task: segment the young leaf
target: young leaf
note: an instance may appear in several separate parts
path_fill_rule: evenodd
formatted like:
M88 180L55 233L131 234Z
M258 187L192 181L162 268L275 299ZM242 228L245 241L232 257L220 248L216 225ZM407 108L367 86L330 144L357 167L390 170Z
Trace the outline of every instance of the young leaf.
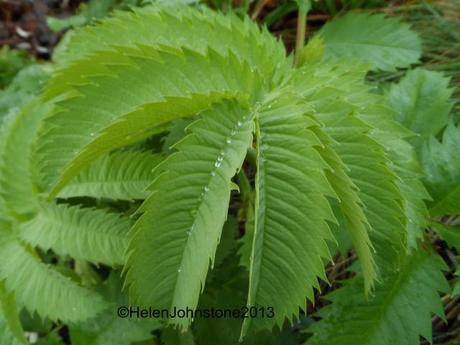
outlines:
M311 128L318 126L314 120L306 116L306 109L297 103L295 95L285 94L262 108L257 119L257 172L255 186L256 195L255 208L255 221L251 257L249 288L247 307L273 307L275 316L270 318L244 319L242 335L246 334L251 323L256 328L277 325L281 326L285 319L292 320L298 313L299 308L305 309L305 296L313 301L313 287L319 288L318 277L326 281L323 264L323 259L330 259L330 254L325 240L333 240L327 221L335 221L326 196L335 196L326 178L324 170L327 165L314 147L322 144Z
M242 108L234 101L227 101L215 106L189 127L191 133L176 145L177 152L168 157L156 170L157 177L150 188L151 194L140 209L144 213L135 225L129 247L127 266L127 281L133 300L144 305L154 305L158 308L195 308L207 274L210 260L213 261L216 249L227 214L231 185L231 179L242 163L252 139L253 122L247 108ZM185 328L189 325L190 320L177 318L169 321Z
M26 307L31 313L36 312L42 317L65 322L78 322L96 316L108 306L101 296L94 292L79 285L44 263L32 252L15 238L11 230L1 228L0 233L2 240L0 244L0 255L3 259L0 263L0 280L4 281L7 291L14 291L18 302Z
M315 109L315 115L324 125L324 131L336 144L329 144L336 152L345 165L347 174L353 183L359 188L358 197L362 201L365 215L371 227L369 236L376 251L374 256L378 267L394 267L398 265L398 259L405 251L406 235L403 202L402 196L397 184L399 180L392 168L392 163L385 152L392 147L393 142L399 139L399 129L392 125L391 112L385 109L380 109L375 105L381 102L380 98L369 93L368 87L363 82L365 71L361 66L351 67L347 65L318 63L305 66L297 71L291 81L293 87L298 94Z
M375 264L371 250L373 249L369 236L370 225L364 211L364 205L359 196L358 189L346 172L347 167L340 158L340 156L331 148L336 144L324 134L318 133L324 145L318 149L322 157L330 167L330 170L326 170L326 176L337 195L339 201L338 206L340 214L337 220L343 220L342 228L346 229L349 236L360 261L361 268L363 273L366 293L370 291L376 278Z
M89 261L97 264L102 263L108 265L120 265L124 263L124 254L128 240L128 231L131 225L131 221L116 214L102 210L83 208L61 204L42 204L38 213L33 219L21 225L21 238L25 241L44 250L51 249L59 255L68 255L76 259Z
M70 181L58 195L61 198L79 197L86 196L97 198L104 198L124 200L139 199L145 199L148 195L146 188L151 184L153 176L153 170L160 162L163 158L161 155L144 152L121 152L103 156L81 171L80 174Z
M67 63L56 74L47 87L45 99L60 100L59 106L45 122L37 153L37 167L42 173L42 188L55 194L86 165L103 153L142 139L173 119L193 115L209 108L212 103L228 98L239 97L242 102L257 98L265 81L269 86L283 78L290 63L285 57L285 48L267 32L261 31L253 22L242 21L233 15L226 16L208 11L202 12L185 7L159 6L133 13L121 13L93 29L84 30L69 47L70 55Z
M37 200L34 190L30 168L29 158L31 151L31 145L36 135L37 130L43 115L49 110L49 106L41 104L38 100L33 100L17 111L11 112L4 120L0 133L0 197L4 202L9 214L16 216L33 212L37 206Z
M52 195L59 190L84 167L99 156L112 150L144 139L159 128L163 129L172 119L196 114L209 108L212 103L227 98L237 98L243 103L247 102L255 91L261 89L260 80L255 73L251 73L249 66L230 57L226 58L211 51L205 55L186 50L162 51L152 47L144 47L136 49L99 53L86 62L96 69L104 67L104 71L97 71L97 76L87 76L86 85L78 87L79 96L60 102L56 112L44 121L44 130L39 142L40 146L37 153L38 167L42 173L43 187L53 187Z
M344 58L365 63L373 70L393 71L397 68L403 68L418 62L421 56L421 41L416 32L412 31L408 25L401 23L398 19L386 17L381 14L375 14L371 15L362 13L350 13L326 23L320 33L325 41L325 57L335 60L339 60Z

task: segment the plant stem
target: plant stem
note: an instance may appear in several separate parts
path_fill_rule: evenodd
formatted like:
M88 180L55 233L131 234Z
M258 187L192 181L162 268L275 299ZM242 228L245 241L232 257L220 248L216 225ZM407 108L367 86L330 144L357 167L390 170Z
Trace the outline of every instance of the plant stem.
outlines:
M306 24L307 12L301 9L298 10L297 27L296 39L295 54L295 65L298 66L300 62L300 54L302 49L304 45L305 40Z

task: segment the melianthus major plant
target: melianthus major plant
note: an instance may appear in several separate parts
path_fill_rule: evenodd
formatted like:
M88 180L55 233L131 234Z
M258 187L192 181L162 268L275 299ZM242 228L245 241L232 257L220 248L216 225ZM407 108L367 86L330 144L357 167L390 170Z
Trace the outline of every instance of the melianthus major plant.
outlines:
M327 281L325 267L338 247L347 250L352 247L360 261L353 277L327 297L333 302L317 312L321 319L306 330L312 335L306 344L419 344L419 336L431 339L431 313L443 315L439 292L449 289L441 271L445 266L423 238L431 216L459 214L457 175L445 188L443 153L454 149L459 130L450 123L443 144L433 138L446 126L450 109L448 81L439 74L416 69L382 95L364 81L369 70L395 70L417 62L420 56L420 40L407 26L381 15L351 14L330 22L300 53L296 67L281 42L249 20L201 8L154 6L120 13L99 24L81 30L60 55L55 68L42 93L9 112L3 120L0 151L1 219L1 344L25 344L17 310L23 308L45 320L67 324L73 344L127 344L152 338L151 331L161 329L163 342L194 341L186 330L192 328L198 343L269 343L271 338L263 330L280 329L297 320L320 287L320 280ZM123 320L116 316L116 306L129 305L162 309L218 307L273 308L274 316L225 321L178 318L147 320ZM437 92L431 112L418 102L433 94L430 90ZM237 211L228 216L238 194ZM47 80L49 72L40 71L40 77ZM236 221L244 225L244 232L238 231ZM421 156L425 173L418 163Z

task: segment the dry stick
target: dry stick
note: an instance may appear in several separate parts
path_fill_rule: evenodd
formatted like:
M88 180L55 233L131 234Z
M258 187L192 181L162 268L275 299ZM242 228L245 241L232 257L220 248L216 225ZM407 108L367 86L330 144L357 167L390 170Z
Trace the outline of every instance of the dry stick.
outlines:
M298 66L300 62L300 57L301 51L304 45L305 40L306 24L307 16L307 12L299 8L298 12L297 25L297 34L296 38L295 55L295 65Z
M257 18L262 10L265 6L267 4L268 0L259 0L255 7L251 16L251 17L253 20L257 19Z
M448 311L446 318L447 322L453 316L452 313L453 312L455 313L458 307L459 307L458 303L459 301L458 296L457 298L453 298L445 307L445 311ZM436 315L432 318L433 328L434 329L436 329L446 324L440 317ZM453 296L447 295L443 297L443 302L444 302L451 298ZM453 310L449 309L453 308Z

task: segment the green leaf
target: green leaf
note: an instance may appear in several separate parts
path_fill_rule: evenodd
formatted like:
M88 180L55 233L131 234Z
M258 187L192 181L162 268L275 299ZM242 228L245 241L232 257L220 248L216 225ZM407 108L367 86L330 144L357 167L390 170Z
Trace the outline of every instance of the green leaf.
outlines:
M316 35L310 40L308 42L302 49L300 53L300 57L299 66L310 63L319 61L323 58L324 54L325 48L324 42L320 35Z
M68 255L76 259L89 261L97 264L102 263L108 265L120 265L124 263L124 253L128 240L128 231L132 224L130 220L114 213L109 213L104 210L81 208L77 206L70 206L63 204L42 204L38 213L33 219L21 225L21 238L25 241L46 251L50 249L60 255Z
M209 108L212 103L225 99L237 97L243 102L255 101L262 90L283 78L290 63L285 57L284 47L267 32L261 30L253 23L241 20L234 15L226 16L205 10L201 12L187 7L162 6L140 10L134 13L121 13L93 29L83 30L69 46L70 53L67 66L60 69L48 85L44 98L60 102L52 114L45 120L36 157L37 169L42 172L41 187L53 196L86 165L102 154L143 139L176 118L193 115ZM201 41L195 37L207 37Z
M12 108L19 108L28 102L41 91L42 87L47 80L52 70L51 66L47 64L34 64L20 70L8 86L0 91L0 121Z
M398 19L386 17L381 14L375 14L371 15L362 13L350 13L329 22L322 28L321 33L325 43L325 57L334 60L340 60L344 58L365 63L373 70L393 71L397 68L403 68L418 62L421 56L421 41L418 35L410 29L409 25L401 23Z
M95 319L91 319L83 323L76 325L71 325L70 330L72 345L130 345L134 343L141 342L153 338L152 331L160 327L160 323L154 319L119 318L115 310L121 306L126 306L130 305L129 300L124 292L122 292L122 281L118 271L112 271L107 280L100 285L98 289L107 301L111 302L111 307Z
M322 138L323 146L318 149L322 157L330 167L326 172L326 176L337 195L338 199L338 207L341 213L338 219L344 221L340 230L345 229L350 238L359 259L364 278L365 288L365 292L369 293L377 276L372 253L373 247L368 234L371 228L368 220L365 214L363 201L360 199L358 189L351 178L347 174L347 167L336 152L332 149L335 145L330 138L323 134L318 133L318 137Z
M153 176L153 170L160 162L163 158L161 155L144 152L120 152L101 157L82 170L79 175L69 182L58 195L59 198L66 198L87 196L97 198L104 198L124 200L137 199L145 199L148 195L146 188L151 184Z
M3 201L9 214L16 216L33 212L37 206L37 200L32 180L30 169L29 156L31 152L31 144L35 138L38 127L43 116L50 107L42 104L36 100L33 100L17 111L11 112L4 120L0 134L0 197Z
M428 341L432 342L431 317L431 312L443 317L443 307L438 293L448 291L449 287L441 271L446 266L437 255L420 251L407 258L400 271L396 271L385 277L384 283L376 287L374 298L366 301L361 292L361 277L357 277L345 282L345 286L329 294L329 299L332 303L321 309L317 314L322 320L314 324L310 329L314 336L307 341L307 345L341 345L345 344L374 345L386 345L390 344L407 345L420 345L419 335L423 336Z
M457 268L456 274L457 278L457 282L455 283L454 288L452 294L454 296L459 296L460 294L460 268Z
M432 137L424 146L422 152L422 164L424 172L424 180L428 190L433 200L429 205L431 215L455 215L460 213L460 129L450 122L443 134L442 143Z
M247 307L274 307L275 318L244 319L242 335L246 333L251 323L255 329L263 327L281 326L286 317L290 321L298 314L299 308L305 309L305 297L313 301L313 287L319 288L318 277L326 281L323 265L323 259L331 259L326 240L333 240L327 221L335 221L326 196L335 196L326 178L324 170L327 166L314 147L322 144L311 128L317 126L314 120L305 115L305 108L298 104L294 95L286 94L272 101L259 110L257 133L257 161L254 238L252 246L249 287Z
M210 52L207 57L190 51L160 52L155 48L143 47L135 50L102 53L87 62L95 66L103 66L109 62L116 65L105 65L112 71L98 72L104 74L93 78L94 82L79 88L80 96L60 102L57 112L45 120L44 128L48 128L41 138L38 154L38 169L43 172L44 186L54 186L52 195L59 190L77 173L97 157L115 148L131 144L149 136L156 129L166 125L173 119L198 113L209 108L212 103L227 98L236 97L245 104L251 90L259 90L259 82L250 71L249 66L233 60L230 65L234 67L229 69L229 59ZM134 83L130 87L126 84L130 79ZM124 79L123 88L118 84ZM75 126L68 126L69 120Z
M396 119L419 136L411 139L411 143L418 147L432 135L435 136L447 125L449 118L449 114L453 105L450 99L453 89L449 88L449 78L444 77L441 73L419 69L416 69L408 72L404 78L397 84L393 84L387 95L390 104L396 112Z
M449 225L432 221L434 222L430 222L430 227L436 231L441 237L444 241L446 241L449 246L454 248L458 250L460 250L460 228L457 224Z
M31 251L16 239L10 230L2 228L0 234L2 240L0 244L0 255L2 259L0 266L0 278L9 292L14 291L18 302L25 307L32 313L37 312L41 317L66 322L78 322L95 316L105 309L107 305L100 295L88 289L82 287L50 266L45 264Z
M337 144L331 145L345 165L347 175L359 190L358 196L363 204L365 217L371 226L369 236L376 251L374 257L379 268L394 269L399 263L400 256L404 254L407 234L404 213L403 197L398 185L399 178L392 169L392 164L386 152L393 146L393 142L399 140L406 132L400 133L399 125L393 126L391 110L379 106L383 100L377 95L370 94L368 86L363 82L366 71L362 66L353 66L338 64L312 63L297 70L291 81L293 88L314 110L315 115L324 126L324 131Z
M195 345L195 342L192 331L188 331L182 332L173 328L169 327L168 327L163 330L162 335L162 344L167 345Z
M151 187L151 194L140 209L144 213L134 227L132 239L129 246L127 280L133 300L144 305L154 305L159 308L195 308L209 267L209 262L213 260L224 222L226 218L230 195L231 179L242 163L252 139L253 123L247 109L240 108L235 101L228 101L217 105L202 115L201 119L189 126L191 133L174 147L179 150L157 167L157 177ZM190 319L173 319L169 321L185 328L189 325Z
M0 282L0 343L3 345L27 345L28 343L24 336L24 331L22 328L19 318L17 307L14 296L14 294L6 292L2 282Z
M425 202L432 199L422 182L423 172L414 149L410 144L402 140L393 142L393 143L388 155L393 164L393 168L398 177L397 185L403 198L403 203L406 218L407 240L408 247L411 249L417 248L417 241L423 239L423 234L426 228L429 217L429 213Z

